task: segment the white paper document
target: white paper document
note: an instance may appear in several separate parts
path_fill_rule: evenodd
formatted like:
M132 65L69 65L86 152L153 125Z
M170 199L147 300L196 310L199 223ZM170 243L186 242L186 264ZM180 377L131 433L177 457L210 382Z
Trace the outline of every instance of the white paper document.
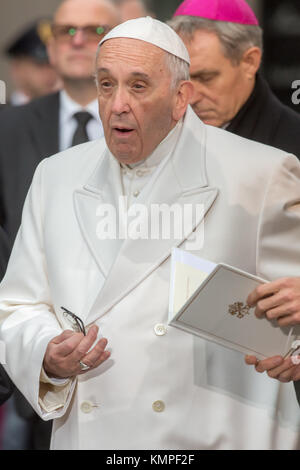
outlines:
M169 309L169 324L183 330L243 353L255 355L260 359L277 355L285 355L291 347L292 342L300 336L300 327L279 328L276 322L271 322L265 318L259 320L254 314L254 309L247 305L246 300L250 292L258 285L267 281L228 265L222 263L216 264L198 257L175 247L172 252Z

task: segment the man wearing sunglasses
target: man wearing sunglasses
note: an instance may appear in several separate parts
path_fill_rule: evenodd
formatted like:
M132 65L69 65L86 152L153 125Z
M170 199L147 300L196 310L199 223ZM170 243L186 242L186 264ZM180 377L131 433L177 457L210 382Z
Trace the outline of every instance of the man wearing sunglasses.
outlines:
M96 89L94 78L94 65L97 46L104 35L119 22L119 14L115 6L106 0L64 0L55 14L51 31L49 31L48 50L50 61L58 73L63 83L63 88L60 92L45 96L17 109L10 108L1 113L0 146L1 187L0 192L0 222L13 241L20 224L22 206L35 169L40 160L75 145L102 137L103 133L102 126L99 116Z

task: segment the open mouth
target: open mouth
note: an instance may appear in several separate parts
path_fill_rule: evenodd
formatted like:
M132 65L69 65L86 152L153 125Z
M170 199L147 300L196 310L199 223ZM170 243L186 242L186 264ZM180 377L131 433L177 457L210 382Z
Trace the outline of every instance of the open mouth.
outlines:
M133 131L133 129L124 128L119 128L117 127L113 129L117 131L126 134L124 133L129 133Z
M115 133L118 137L123 138L130 137L131 135L134 131L134 129L128 128L124 128L114 127L113 129Z

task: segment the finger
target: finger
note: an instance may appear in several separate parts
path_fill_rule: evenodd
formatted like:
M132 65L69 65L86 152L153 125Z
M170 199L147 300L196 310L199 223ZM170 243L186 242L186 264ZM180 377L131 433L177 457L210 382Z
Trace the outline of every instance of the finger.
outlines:
M256 308L259 313L265 313L280 306L284 303L279 292L276 293L263 299L258 301L257 304Z
M278 280L273 282L262 284L261 284L254 289L249 295L247 299L247 304L251 306L252 306L256 305L259 300L264 298L265 297L272 295L280 290L280 280Z
M284 304L279 306L278 306L269 310L267 310L266 315L269 320L276 319L280 319L278 318L283 317L290 316L292 312L291 311L291 306L288 304Z
M63 342L66 339L74 334L75 332L71 330L64 330L61 334L53 338L51 341L54 344L59 344Z
M277 322L278 326L282 327L287 326L293 326L298 324L300 319L300 315L298 311L295 311L293 302L292 304L286 304L280 307L278 307L267 312L267 318L270 320L277 320Z
M276 356L269 358L258 361L255 367L256 371L260 373L272 371L272 370L276 372L279 367L284 363L284 361L283 357L279 356Z
M56 346L56 355L60 357L66 357L72 354L76 349L84 337L83 333L79 333L73 332L73 334L67 337L60 343Z
M246 364L251 365L255 365L258 363L258 359L255 356L247 355L246 354L245 359Z
M290 358L285 359L281 358L282 361L280 365L280 361L278 358L278 365L274 365L276 364L276 358L271 358L264 361L259 361L265 364L263 364L259 363L257 367L258 372L259 371L266 371L267 375L271 378L277 379L280 380L280 377L284 377L284 376L286 372L291 370L294 366L292 363Z
M300 379L300 356L298 356L299 360L298 358L299 361L297 365L296 364L292 374L292 380L295 381L299 381Z
M104 351L108 343L106 338L101 338L97 343L93 349L89 352L82 358L81 358L85 364L91 368L97 367L99 365L110 355L108 351ZM108 353L109 354L104 354L104 353Z
M300 367L295 365L291 367L290 367L286 370L285 370L278 375L277 379L281 381L282 382L286 383L291 381L295 381L299 380L300 376Z
M255 312L254 313L257 318L260 319L264 317L265 317L265 311L259 308L258 304L255 309Z
M111 354L110 351L105 350L102 354L98 360L94 365L94 368L98 367L100 365L104 362L109 358Z
M88 330L87 335L82 337L80 342L72 352L70 355L69 359L75 362L79 362L88 352L96 340L97 338L98 329L100 329L95 325L94 325Z

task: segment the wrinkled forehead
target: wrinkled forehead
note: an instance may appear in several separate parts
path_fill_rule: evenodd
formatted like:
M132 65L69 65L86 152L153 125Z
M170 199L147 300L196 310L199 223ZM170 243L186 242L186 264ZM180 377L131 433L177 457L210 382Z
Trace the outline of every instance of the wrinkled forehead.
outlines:
M112 26L116 24L118 19L118 15L114 7L105 0L65 0L57 10L54 17L54 22L60 24L73 24L77 25L94 24L112 23Z
M142 40L129 38L113 38L104 42L99 48L97 60L97 67L100 68L102 63L110 62L117 66L118 63L133 64L150 69L154 67L156 68L164 64L166 60L167 52L157 46Z

